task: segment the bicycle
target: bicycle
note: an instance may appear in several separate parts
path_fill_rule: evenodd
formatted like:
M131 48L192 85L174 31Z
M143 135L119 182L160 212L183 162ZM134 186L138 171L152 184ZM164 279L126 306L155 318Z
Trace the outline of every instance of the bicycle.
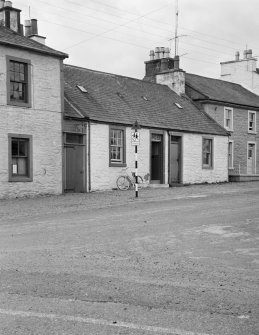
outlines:
M127 190L131 187L134 187L136 183L135 178L135 172L132 172L132 176L129 175L127 171L130 168L128 167L121 170L125 172L125 173L117 178L116 184L119 190ZM143 178L140 176L138 176L138 189L141 189L143 182Z

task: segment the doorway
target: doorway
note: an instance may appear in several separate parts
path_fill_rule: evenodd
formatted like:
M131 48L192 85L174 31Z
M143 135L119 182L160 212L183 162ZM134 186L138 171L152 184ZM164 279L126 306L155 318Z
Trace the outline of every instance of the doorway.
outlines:
M180 183L181 169L181 137L179 136L170 136L169 156L169 184L173 184Z
M65 183L64 192L73 192L77 193L81 192L85 192L86 189L85 184L85 153L84 136L77 134L66 133L65 136Z
M256 164L255 155L255 143L248 143L248 148L247 165L247 174L254 174L256 173L256 169L255 162Z
M156 183L158 184L163 183L163 135L154 133L152 134L151 135L151 183Z

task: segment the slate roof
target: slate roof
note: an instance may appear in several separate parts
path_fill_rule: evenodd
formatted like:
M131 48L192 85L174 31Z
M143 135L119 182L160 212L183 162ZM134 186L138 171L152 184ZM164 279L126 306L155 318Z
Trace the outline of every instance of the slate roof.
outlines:
M24 49L32 51L49 55L64 59L68 57L68 55L62 52L53 49L45 45L31 39L27 37L21 35L17 33L12 30L0 25L0 45L5 45L21 49L21 48Z
M192 88L201 93L204 96L194 100L211 100L226 103L234 104L259 108L259 96L246 89L242 86L238 84L229 82L223 80L210 78L188 73L186 73L186 85Z
M226 131L206 114L195 106L188 97L180 97L166 86L147 82L140 80L122 76L86 69L65 64L64 69L65 93L65 116L70 117L87 118L94 121L131 125L137 120L142 127L158 128L168 130L182 131L199 133L221 135L227 135ZM88 92L84 94L76 85L82 85ZM174 103L178 103L183 109L178 108Z

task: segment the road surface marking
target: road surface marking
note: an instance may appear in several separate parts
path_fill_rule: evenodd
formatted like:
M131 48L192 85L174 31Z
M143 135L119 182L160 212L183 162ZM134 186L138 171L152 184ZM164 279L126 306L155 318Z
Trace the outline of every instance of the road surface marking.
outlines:
M31 317L48 319L53 320L59 320L67 322L69 321L74 322L84 323L98 325L113 327L133 329L137 330L146 331L157 333L171 334L178 335L211 335L213 334L208 334L196 332L188 331L177 329L159 327L143 325L137 325L139 324L121 322L113 321L109 321L102 319L86 318L78 316L63 315L42 313L21 311L10 310L0 309L0 314L5 315L12 316L25 317L23 318Z

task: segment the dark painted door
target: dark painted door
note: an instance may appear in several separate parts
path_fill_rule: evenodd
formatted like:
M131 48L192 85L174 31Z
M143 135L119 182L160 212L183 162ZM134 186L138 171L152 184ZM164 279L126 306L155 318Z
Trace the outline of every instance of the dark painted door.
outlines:
M151 181L158 183L163 183L163 136L159 134L152 134L151 151Z
M85 192L85 185L84 152L84 146L79 145L67 144L65 145L66 169L66 174L65 191L68 192Z
M181 153L181 146L180 148L181 141L181 137L173 136L171 136L170 145L170 165L169 178L169 182L170 184L175 183L179 183L180 181L180 173Z

